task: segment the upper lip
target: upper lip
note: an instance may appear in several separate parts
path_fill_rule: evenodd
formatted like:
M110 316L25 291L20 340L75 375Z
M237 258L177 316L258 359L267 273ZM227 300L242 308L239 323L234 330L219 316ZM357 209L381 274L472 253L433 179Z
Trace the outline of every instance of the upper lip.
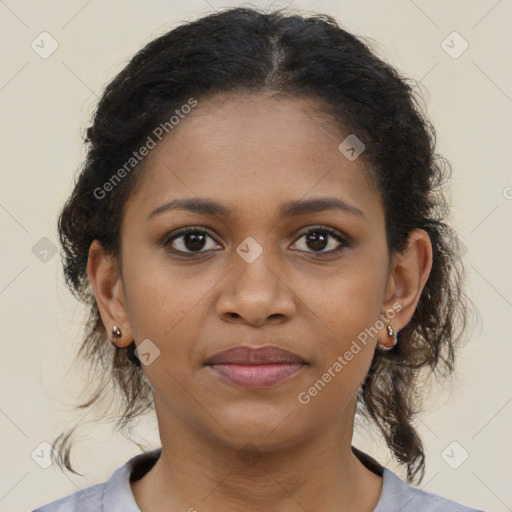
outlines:
M268 345L263 347L255 348L248 346L238 346L216 353L206 361L206 365L219 364L235 364L252 365L267 364L290 363L300 363L305 364L305 362L301 357L294 353L276 346Z

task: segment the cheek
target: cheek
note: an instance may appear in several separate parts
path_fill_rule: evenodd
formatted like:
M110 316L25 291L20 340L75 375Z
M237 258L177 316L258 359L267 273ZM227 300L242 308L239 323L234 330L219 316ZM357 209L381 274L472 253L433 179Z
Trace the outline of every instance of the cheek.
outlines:
M159 355L150 365L144 366L143 370L156 392L161 384L176 396L184 391L177 383L187 380L200 359L199 346L193 341L202 338L200 331L210 311L206 310L209 304L209 294L214 293L221 277L213 272L199 272L191 267L178 269L168 264L164 258L155 259L147 258L145 265L127 267L126 293L129 298L128 309L132 331L138 345L148 338L156 347L155 352Z
M330 311L325 316L328 320L319 324L317 343L318 349L310 367L311 375L309 382L302 388L297 396L298 402L307 408L311 416L323 416L327 410L332 420L342 412L351 401L368 373L374 353L375 333L368 328L375 324L379 312L378 303L371 293L364 293L360 290L349 299L341 293L329 302Z
M328 319L320 327L314 359L310 367L310 377L297 393L296 399L300 407L309 418L317 418L320 423L333 421L341 414L348 414L347 407L354 402L357 391L367 376L374 352L375 342L365 329L374 323L378 312L378 303L371 292L358 287L346 294L340 291L328 300L329 308L324 317Z
M187 326L187 317L193 314L194 309L204 298L209 289L215 285L215 281L208 278L209 274L205 273L204 278L199 278L197 273L185 268L179 269L168 264L161 255L157 258L148 257L143 264L137 265L135 257L131 264L126 265L125 279L125 285L130 321L136 340L154 336L156 344L172 338L172 333L181 331Z
M334 347L340 349L377 320L381 311L386 275L382 264L373 265L362 262L358 264L350 265L320 283L310 285L302 292L309 310L316 314L310 315L327 336L327 338Z
M329 279L329 286L312 286L308 290L308 308L316 314L309 313L310 321L316 324L317 344L312 372L311 387L302 389L304 399L299 403L314 402L319 407L328 407L337 404L342 408L351 398L365 379L373 357L376 331L370 327L375 326L381 312L383 292L386 278L386 266L378 261L370 259L363 261L361 257L361 263L350 265Z

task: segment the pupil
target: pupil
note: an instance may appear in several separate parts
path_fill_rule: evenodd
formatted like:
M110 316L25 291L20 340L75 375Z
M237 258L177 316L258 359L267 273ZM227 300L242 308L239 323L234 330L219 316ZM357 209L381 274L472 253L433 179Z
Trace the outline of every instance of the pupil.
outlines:
M310 248L312 248L316 250L320 250L325 248L327 244L327 240L326 242L327 237L323 235L322 234L318 235L319 232L315 231L310 233L307 236L307 242L314 245Z
M186 235L185 240L185 244L188 250L198 250L203 248L204 244L204 235L202 234L198 234L198 232L194 233L190 233ZM196 244L198 245L193 245Z

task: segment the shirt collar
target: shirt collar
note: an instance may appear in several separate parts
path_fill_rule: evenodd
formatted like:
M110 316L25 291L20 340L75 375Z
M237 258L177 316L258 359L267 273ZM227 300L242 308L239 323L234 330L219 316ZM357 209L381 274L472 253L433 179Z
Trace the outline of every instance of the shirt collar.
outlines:
M161 448L157 448L137 455L129 460L122 466L117 469L106 483L103 498L103 511L114 512L140 512L132 492L130 484L130 476L133 470L142 464L149 463L150 460L154 460L153 465L161 454Z
M161 454L161 447L139 454L129 460L115 471L106 483L103 498L103 511L114 512L141 512L132 493L130 483L130 476L135 468L135 474L140 466L149 466L144 473L152 467ZM411 495L411 488L404 483L390 470L382 466L373 458L357 449L352 447L354 453L363 464L371 470L381 475L383 479L383 485L380 498L376 507L373 512L388 512L395 511L398 505L403 506L416 497Z

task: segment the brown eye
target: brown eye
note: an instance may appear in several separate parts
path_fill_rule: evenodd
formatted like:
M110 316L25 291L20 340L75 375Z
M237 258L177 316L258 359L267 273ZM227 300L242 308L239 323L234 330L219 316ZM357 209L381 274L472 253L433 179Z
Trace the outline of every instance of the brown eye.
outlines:
M338 232L326 227L312 227L298 239L304 238L305 242L303 245L307 248L303 249L299 249L307 252L318 253L318 257L324 254L331 255L340 251L345 247L349 245L346 239ZM310 251L307 250L309 247Z
M219 244L210 242L210 247L207 247L208 243L208 238L214 242L212 237L205 231L197 228L187 227L187 228L180 230L171 237L165 240L162 245L172 248L172 252L185 253L192 253L207 252L202 249L211 249L220 248Z
M320 251L324 249L328 244L328 240L330 236L318 231L314 231L306 235L306 242L310 248L316 251Z

